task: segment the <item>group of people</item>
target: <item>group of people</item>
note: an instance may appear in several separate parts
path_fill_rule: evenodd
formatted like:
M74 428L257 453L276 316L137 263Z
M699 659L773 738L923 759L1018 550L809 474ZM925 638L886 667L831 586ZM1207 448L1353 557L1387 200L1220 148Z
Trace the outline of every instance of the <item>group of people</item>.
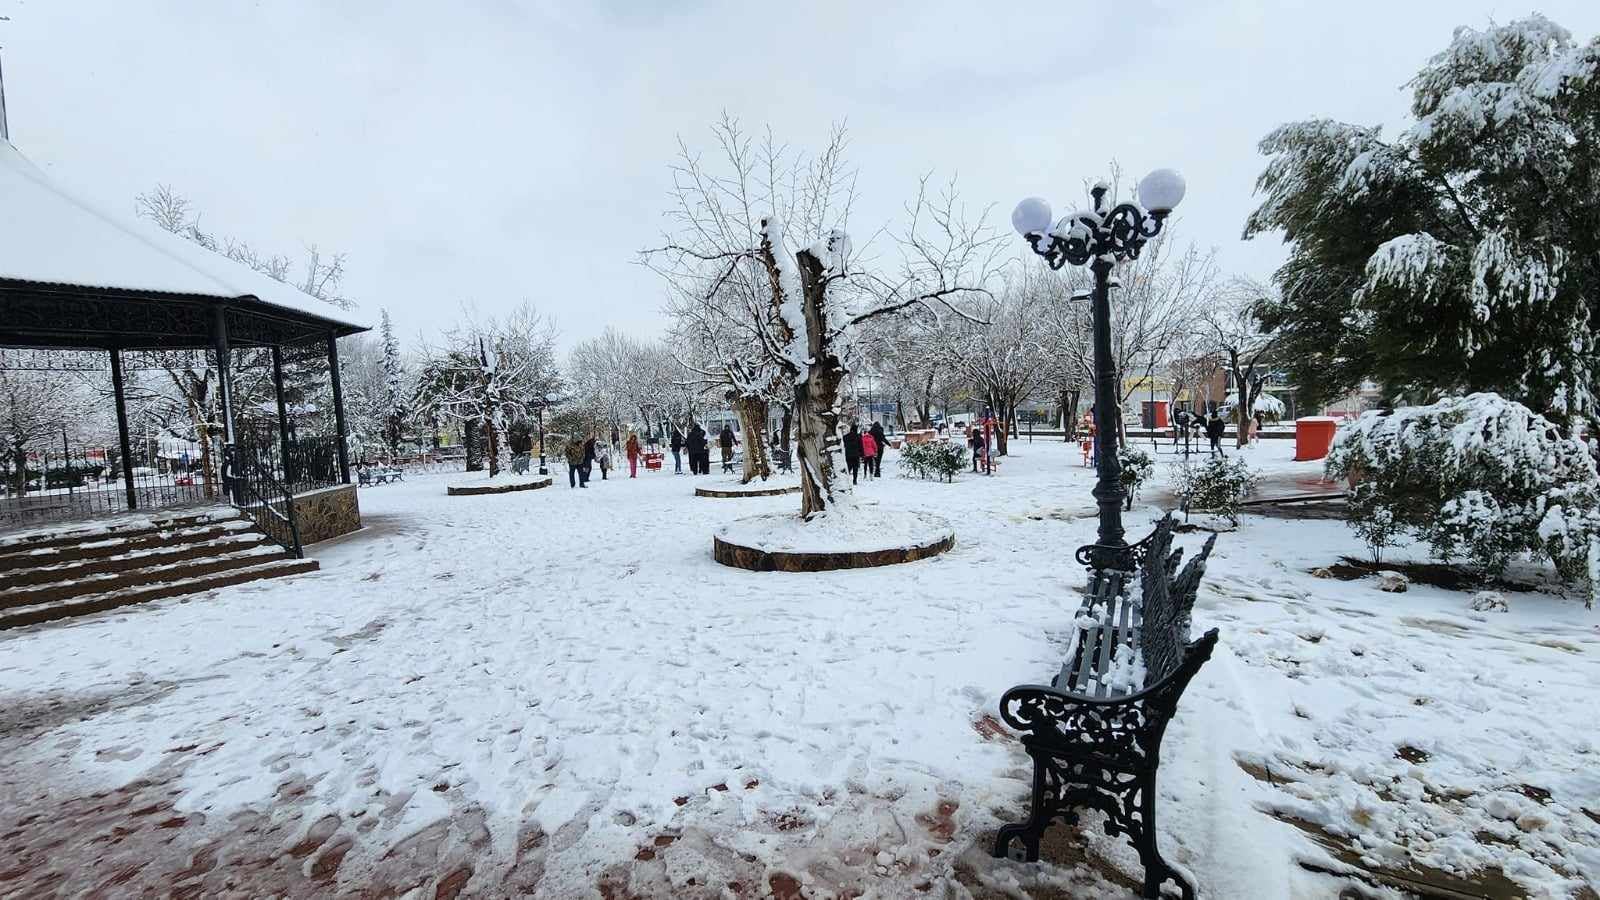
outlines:
M857 423L852 423L843 440L843 446L846 464L852 479L852 484L858 483L859 476L863 473L869 477L881 477L881 467L883 454L888 445L885 431L880 423L875 421L867 430L862 431Z
M683 462L686 454L690 467L690 474L697 475L710 474L710 444L707 433L697 422L691 421L687 435L674 424L671 431L669 446L674 460L675 474L683 474ZM717 437L724 471L732 471L733 447L740 442L729 425L725 424Z
M599 468L602 480L607 480L609 472L613 467L613 450L622 436L613 428L611 442L601 440L598 433L592 432L583 440L568 440L565 450L565 458L568 464L569 488L587 488L595 466ZM627 460L630 478L637 478L638 465L644 453L644 449L636 433L630 431L621 443L623 455Z
M674 424L671 431L669 446L673 456L676 474L683 474L684 455L687 455L691 475L704 475L710 473L710 443L707 432L696 422L691 421L687 435ZM740 442L730 425L725 423L717 436L717 442L721 452L722 467L724 472L731 472L733 467L734 449Z
M1204 417L1191 413L1187 410L1178 410L1173 416L1174 448L1178 445L1180 437L1191 430L1204 432L1209 444L1209 452L1212 459L1220 456L1225 458L1226 454L1222 446L1222 440L1226 431L1226 424L1215 409ZM1258 433L1263 424L1259 416L1256 420L1256 429Z

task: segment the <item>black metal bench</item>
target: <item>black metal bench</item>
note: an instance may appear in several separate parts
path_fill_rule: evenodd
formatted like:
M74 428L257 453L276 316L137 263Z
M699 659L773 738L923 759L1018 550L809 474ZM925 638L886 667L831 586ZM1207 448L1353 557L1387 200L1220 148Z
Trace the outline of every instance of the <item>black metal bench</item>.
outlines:
M358 470L358 486L369 486L404 481L403 470L397 467L373 467Z
M1093 570L1088 594L1076 617L1076 628L1066 661L1050 685L1023 685L1012 688L1001 698L1000 713L1006 724L1023 733L1022 743L1035 764L1029 820L1001 827L992 854L1036 862L1043 833L1057 819L1076 825L1080 808L1104 812L1107 835L1128 837L1145 867L1144 898L1159 898L1162 884L1175 881L1185 900L1195 897L1194 888L1165 861L1156 847L1155 792L1162 736L1188 683L1210 656L1219 636L1216 628L1190 642L1190 613L1215 537L1179 572L1183 551L1171 551L1173 520L1169 513L1150 536L1133 549L1139 570L1138 596L1131 596L1132 572ZM1020 841L1022 853L1011 852Z

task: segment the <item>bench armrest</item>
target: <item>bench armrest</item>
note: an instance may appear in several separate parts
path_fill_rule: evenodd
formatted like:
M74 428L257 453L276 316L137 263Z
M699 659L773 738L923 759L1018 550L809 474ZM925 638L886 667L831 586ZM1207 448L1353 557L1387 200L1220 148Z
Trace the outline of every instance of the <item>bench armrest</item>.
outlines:
M1004 694L1000 703L1001 718L1009 727L1055 743L1074 743L1080 740L1104 739L1103 731L1142 727L1153 713L1169 716L1192 677L1211 656L1220 633L1214 628L1184 648L1184 659L1178 669L1166 677L1136 693L1112 698L1098 698L1069 693L1047 685L1029 684L1015 686Z

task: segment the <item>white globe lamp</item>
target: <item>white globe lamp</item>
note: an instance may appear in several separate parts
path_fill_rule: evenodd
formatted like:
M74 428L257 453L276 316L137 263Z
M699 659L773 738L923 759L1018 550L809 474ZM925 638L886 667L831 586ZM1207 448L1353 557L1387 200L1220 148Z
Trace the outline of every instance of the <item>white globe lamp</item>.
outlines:
M1140 204L1153 215L1164 216L1170 213L1182 200L1186 191L1186 184L1182 176L1175 170L1168 168L1161 168L1153 171L1143 178L1137 188Z
M1018 203L1011 216L1013 226L1018 233L1025 236L1031 234L1045 233L1050 230L1052 221L1052 211L1047 201L1038 197L1029 197Z

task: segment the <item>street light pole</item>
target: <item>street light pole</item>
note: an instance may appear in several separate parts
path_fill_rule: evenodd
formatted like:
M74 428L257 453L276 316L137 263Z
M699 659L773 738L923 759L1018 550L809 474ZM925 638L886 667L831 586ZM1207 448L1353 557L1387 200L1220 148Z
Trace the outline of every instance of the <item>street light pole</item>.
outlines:
M1106 209L1109 186L1100 181L1090 190L1094 209L1077 211L1054 222L1048 202L1034 196L1021 201L1012 214L1013 227L1028 241L1032 249L1057 271L1066 264L1089 265L1094 279L1092 303L1095 386L1094 419L1098 441L1097 483L1092 492L1100 512L1097 542L1076 551L1079 562L1099 570L1134 568L1134 555L1124 539L1121 512L1124 497L1117 454L1119 409L1115 362L1112 355L1109 294L1112 272L1119 261L1136 258L1147 241L1159 234L1168 215L1181 200L1186 189L1182 177L1170 169L1159 169L1146 176L1138 186L1139 205L1127 201Z
M540 455L539 472L540 475L549 475L546 461L545 448L545 432L544 428L543 417L545 402L541 402L537 408L537 412L539 433L539 451Z
M1093 413L1098 441L1097 468L1097 483L1092 492L1099 508L1099 526L1097 543L1089 555L1089 562L1099 568L1127 568L1119 564L1126 545L1121 517L1124 494L1120 477L1120 464L1117 453L1117 392L1115 364L1112 354L1110 320L1110 275L1115 262L1097 256L1090 267L1095 280L1092 306L1096 394Z

